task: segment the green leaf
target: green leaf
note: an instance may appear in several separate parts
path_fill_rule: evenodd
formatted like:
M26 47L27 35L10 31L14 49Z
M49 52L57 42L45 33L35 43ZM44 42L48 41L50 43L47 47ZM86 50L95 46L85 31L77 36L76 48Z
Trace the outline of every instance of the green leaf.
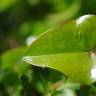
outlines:
M0 12L5 11L7 9L11 6L18 2L18 0L0 0Z
M44 32L51 27L65 20L71 19L72 18L77 14L80 9L81 3L79 0L74 0L70 1L69 0L70 4L66 4L68 3L68 0L67 1L66 3L66 0L59 0L61 1L55 0L56 1L52 0L48 0L47 2L53 5L53 9L56 11L49 14L47 14L45 19L42 21L34 21L36 22L32 21L30 22L31 24L26 23L28 24L24 24L28 26L29 26L27 30L22 30L23 35L25 33L23 32L30 30L32 35L34 34L35 35L40 35L40 33ZM25 25L23 28L24 29L26 29Z
M26 55L23 59L27 62L32 64L33 65L37 66L53 68L61 72L62 72L72 80L83 84L88 83L90 83L96 80L95 75L96 77L96 70L95 63L96 57L94 53L96 44L96 38L95 40L96 32L96 16L92 15L85 15L76 20L64 22L65 23L60 24L54 28L51 29L46 32L36 39L28 49L25 55Z
M28 50L27 55L39 55L59 53L66 52L79 52L84 51L86 50L85 46L86 47L84 44L84 38L80 38L80 37L77 32L76 29L76 25L75 21L71 21L69 24L69 22L66 24L65 25L61 24L58 26L54 28L48 30L50 31L46 32L39 37L35 42L33 42L31 46ZM71 28L71 32L70 30ZM73 47L74 45L74 49Z
M2 54L1 58L2 60L2 67L4 70L9 69L10 69L20 74L21 74L25 73L28 69L28 67L29 65L24 62L23 61L21 58L24 52L25 48L26 47L20 47L18 48L12 49Z

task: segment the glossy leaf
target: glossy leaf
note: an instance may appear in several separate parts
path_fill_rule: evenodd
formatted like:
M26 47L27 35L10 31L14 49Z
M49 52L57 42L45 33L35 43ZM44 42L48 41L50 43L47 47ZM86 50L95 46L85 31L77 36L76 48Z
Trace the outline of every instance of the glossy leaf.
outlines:
M38 39L34 41L30 47L28 49L26 53L27 57L25 56L23 59L27 62L32 64L36 66L48 67L53 68L62 72L74 81L76 81L82 83L88 83L92 82L96 79L94 76L95 64L93 61L95 61L95 55L93 52L95 51L96 41L95 37L96 35L96 16L92 15L86 15L82 17L81 17L78 19L73 21L69 21L61 24L53 28L41 35ZM95 73L96 75L96 72Z

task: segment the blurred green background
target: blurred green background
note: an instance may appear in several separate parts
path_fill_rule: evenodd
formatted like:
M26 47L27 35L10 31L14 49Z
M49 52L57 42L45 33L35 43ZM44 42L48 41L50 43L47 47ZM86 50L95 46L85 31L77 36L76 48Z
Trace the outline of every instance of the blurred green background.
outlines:
M80 86L78 84L74 84L66 80L64 75L54 70L45 68L45 69L32 66L23 62L23 63L18 61L19 58L22 57L22 53L24 52L25 48L25 46L29 46L31 42L35 40L40 34L44 32L50 28L55 26L57 24L66 20L74 19L86 14L96 14L96 0L0 0L0 96L95 96L96 94L96 88L92 85L96 85L96 84Z

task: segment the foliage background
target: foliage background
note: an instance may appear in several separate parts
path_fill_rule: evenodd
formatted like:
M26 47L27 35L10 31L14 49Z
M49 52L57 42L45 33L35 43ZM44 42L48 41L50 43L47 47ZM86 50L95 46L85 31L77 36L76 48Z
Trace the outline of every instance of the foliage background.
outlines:
M81 86L69 82L65 80L65 76L61 73L60 73L55 70L45 68L45 69L32 66L25 63L17 62L17 60L25 49L25 46L28 46L34 38L35 38L43 32L54 26L62 21L72 19L78 18L80 16L87 14L96 14L96 0L0 0L0 96L52 96L95 96L96 92L95 84L93 84L89 86L87 85ZM59 88L61 90L55 90Z

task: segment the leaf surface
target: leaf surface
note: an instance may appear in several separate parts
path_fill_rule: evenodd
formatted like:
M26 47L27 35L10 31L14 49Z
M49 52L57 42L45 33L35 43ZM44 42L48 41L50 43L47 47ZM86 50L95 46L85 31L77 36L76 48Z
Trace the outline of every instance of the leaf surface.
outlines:
M92 61L95 61L95 57L94 53L96 44L96 38L95 40L96 32L96 16L92 15L85 15L76 20L70 21L65 22L49 30L36 39L28 49L25 55L26 55L23 59L27 62L32 64L33 65L42 67L46 67L53 68L64 73L66 75L71 79L78 82L82 83L86 83L93 82L96 78L92 75L94 74L93 70L95 67L95 63Z

